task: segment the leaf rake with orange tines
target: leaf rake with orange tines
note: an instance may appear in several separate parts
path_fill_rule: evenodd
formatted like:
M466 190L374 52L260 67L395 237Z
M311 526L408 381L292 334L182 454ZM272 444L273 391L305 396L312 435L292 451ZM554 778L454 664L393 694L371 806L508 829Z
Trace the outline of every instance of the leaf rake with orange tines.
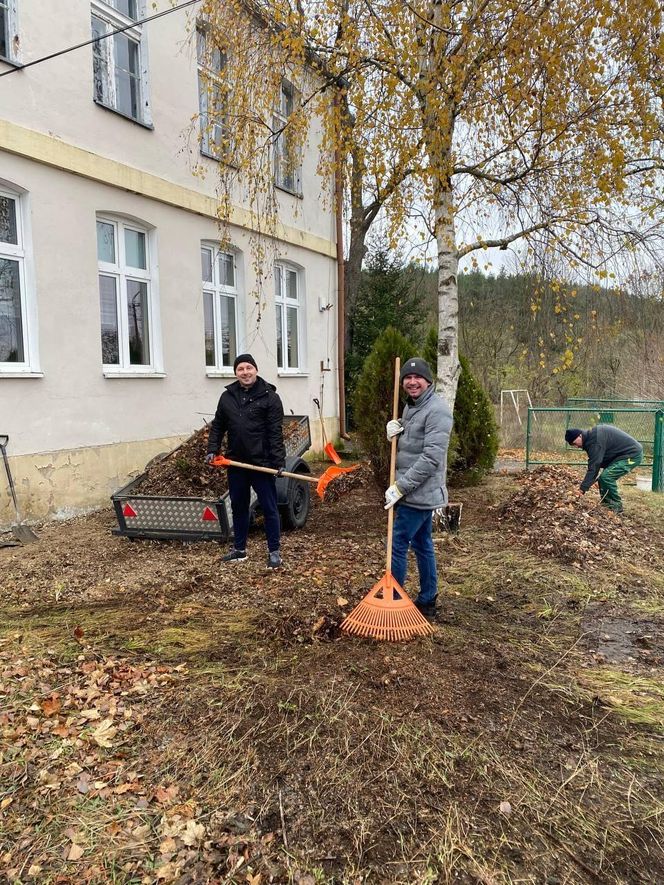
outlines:
M387 553L385 574L366 596L347 616L341 624L341 630L351 634L388 641L396 641L409 639L417 635L429 635L433 633L433 629L391 573L394 506L388 512ZM393 419L398 418L400 360L397 356L395 363L395 371L393 409ZM390 485L395 482L397 437L391 440Z
M251 470L294 479L298 481L304 481L316 484L316 492L323 501L328 484L340 476L360 468L358 464L347 467L330 466L319 478L305 473L295 473L234 461L218 454L211 462L214 467L234 467Z

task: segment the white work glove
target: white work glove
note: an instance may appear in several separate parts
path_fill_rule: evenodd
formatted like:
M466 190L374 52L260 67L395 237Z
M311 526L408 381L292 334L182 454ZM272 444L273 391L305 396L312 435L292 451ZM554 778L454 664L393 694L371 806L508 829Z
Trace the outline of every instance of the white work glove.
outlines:
M386 503L384 509L388 510L393 507L400 498L403 497L403 493L399 489L396 483L393 483L385 492L385 499Z
M404 428L400 420L395 419L391 419L386 425L386 435L389 442L396 436L403 432Z

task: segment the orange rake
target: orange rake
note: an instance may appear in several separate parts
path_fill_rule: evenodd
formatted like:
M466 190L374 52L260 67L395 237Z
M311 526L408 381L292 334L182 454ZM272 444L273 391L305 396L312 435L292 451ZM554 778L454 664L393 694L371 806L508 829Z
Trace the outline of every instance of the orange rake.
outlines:
M347 616L341 624L341 630L351 634L388 641L396 641L409 639L417 635L429 635L433 633L433 629L391 573L394 506L388 512L387 551L385 575L374 586L366 596ZM395 363L395 372L393 410L393 419L398 418L400 360L397 356ZM397 437L391 440L390 485L395 482Z
M218 467L234 467L292 478L298 481L304 481L316 484L316 491L320 498L324 499L325 491L330 482L342 474L349 473L359 468L359 464L346 467L330 466L319 478L307 474L282 471L272 468L263 467L235 461L220 455L213 458L212 465Z

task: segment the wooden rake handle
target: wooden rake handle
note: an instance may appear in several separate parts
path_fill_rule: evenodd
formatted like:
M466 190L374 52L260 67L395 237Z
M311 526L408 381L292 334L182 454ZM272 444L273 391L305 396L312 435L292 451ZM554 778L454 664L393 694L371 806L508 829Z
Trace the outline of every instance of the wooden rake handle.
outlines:
M386 574L391 576L392 548L394 513L394 504L388 511L387 547L386 562ZM392 417L394 420L398 419L399 395L400 361L400 357L396 357L395 362ZM396 457L398 437L394 436L391 441L390 466L390 470L389 479L390 485L394 484L396 472Z
M235 467L269 474L277 476L277 475L296 479L318 484L320 478L303 473L297 473L282 471L275 469L239 462L225 458L224 456L218 455L211 462L213 466L222 467Z

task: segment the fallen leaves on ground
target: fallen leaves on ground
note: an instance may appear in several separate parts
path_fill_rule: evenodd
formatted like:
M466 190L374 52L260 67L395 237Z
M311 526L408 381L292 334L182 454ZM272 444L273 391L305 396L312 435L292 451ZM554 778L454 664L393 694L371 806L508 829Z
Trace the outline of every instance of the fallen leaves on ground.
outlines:
M596 488L584 496L579 496L579 473L564 466L543 466L519 477L518 483L522 487L497 508L499 518L511 530L517 532L522 543L538 554L557 557L579 568L592 562L599 563L618 553L626 553L638 546L641 555L645 557L659 555L651 545L648 532L638 531L623 518L602 506Z

